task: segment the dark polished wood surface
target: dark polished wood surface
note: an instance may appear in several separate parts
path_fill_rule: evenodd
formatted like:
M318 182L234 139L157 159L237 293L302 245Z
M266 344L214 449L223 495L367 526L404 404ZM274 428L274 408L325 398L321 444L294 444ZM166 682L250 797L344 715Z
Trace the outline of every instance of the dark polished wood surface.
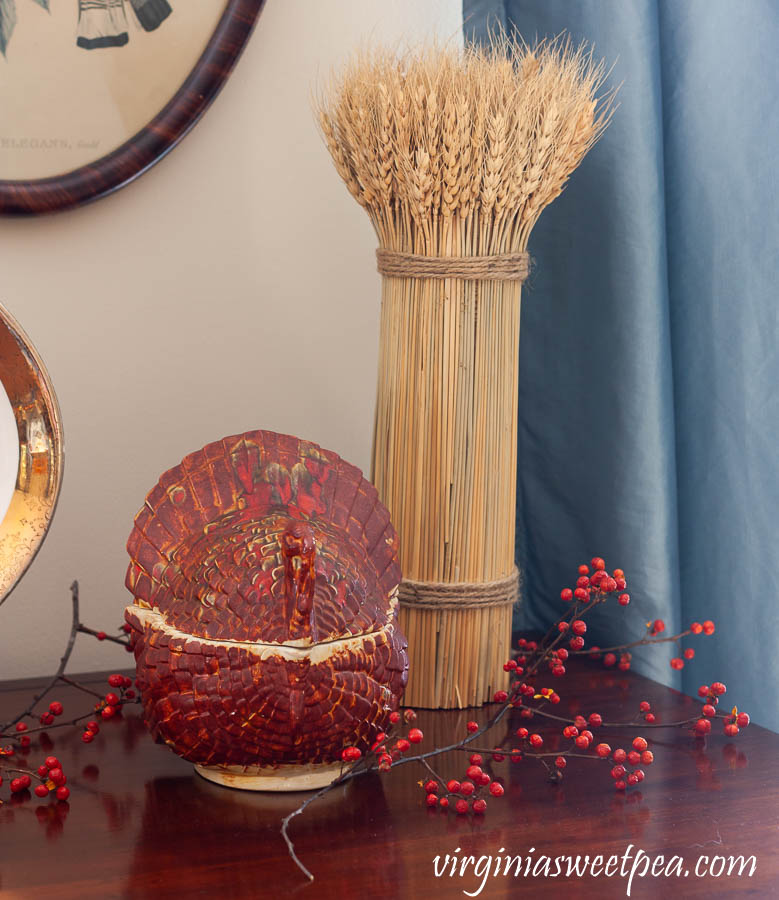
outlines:
M55 753L63 763L72 791L68 804L42 801L28 795L0 806L0 898L278 897L282 896L399 898L464 897L481 883L470 868L466 877L434 876L434 857L449 854L498 857L584 854L622 857L630 844L652 856L682 856L688 877L633 877L631 897L779 896L777 751L779 736L751 724L732 740L717 732L704 741L676 730L600 730L596 736L616 747L638 732L647 735L656 758L639 790L617 796L606 763L571 758L562 785L548 784L537 761L494 763L493 773L505 779L505 797L492 800L484 817L460 817L425 808L417 764L405 765L383 776L367 775L313 803L290 829L300 856L317 878L309 885L291 861L279 832L280 820L307 796L246 793L212 785L195 775L191 766L150 740L136 706L104 724L92 745L82 744L78 728L51 732L51 741L33 742L27 760L36 767L47 753ZM609 672L586 660L554 685L564 698L556 710L565 715L600 711L605 719L623 719L645 698L664 721L673 721L694 715L700 704L638 675ZM514 897L525 891L535 896L626 897L628 877L524 877L525 863L520 876L488 876L480 897ZM422 750L452 740L471 718L485 720L487 711L420 712L418 723L425 732ZM695 877L694 868L700 856L756 856L755 874ZM30 691L0 686L0 721L26 704ZM465 761L463 753L437 763L445 778L461 774ZM71 688L58 693L69 710L84 710L84 701Z

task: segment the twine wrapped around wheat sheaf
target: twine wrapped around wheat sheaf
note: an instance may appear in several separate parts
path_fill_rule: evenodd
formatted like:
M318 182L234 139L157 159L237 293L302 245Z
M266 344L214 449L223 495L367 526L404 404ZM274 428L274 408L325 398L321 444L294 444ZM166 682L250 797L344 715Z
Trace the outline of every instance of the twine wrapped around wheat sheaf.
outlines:
M389 277L406 277L444 279L451 278L504 281L515 280L522 282L528 277L530 266L530 257L527 252L509 253L484 256L435 257L380 248L376 250L377 268L380 274Z
M454 582L424 582L405 580L400 584L398 596L402 608L413 608L439 611L448 610L483 609L490 607L512 607L519 598L520 577L516 567L509 577L489 582L462 583Z

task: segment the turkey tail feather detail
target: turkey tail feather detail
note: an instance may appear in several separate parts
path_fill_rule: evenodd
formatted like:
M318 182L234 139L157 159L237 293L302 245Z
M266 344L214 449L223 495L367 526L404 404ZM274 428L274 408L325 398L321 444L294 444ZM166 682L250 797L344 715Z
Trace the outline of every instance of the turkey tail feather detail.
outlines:
M328 640L347 634L368 633L386 625L396 606L392 595L400 581L397 536L375 490L358 469L314 443L265 431L253 431L208 444L162 475L137 516L127 547L131 558L126 583L137 599L163 612L174 625L203 638L279 642ZM287 571L295 564L290 541L310 545L295 572ZM296 614L285 606L293 594Z

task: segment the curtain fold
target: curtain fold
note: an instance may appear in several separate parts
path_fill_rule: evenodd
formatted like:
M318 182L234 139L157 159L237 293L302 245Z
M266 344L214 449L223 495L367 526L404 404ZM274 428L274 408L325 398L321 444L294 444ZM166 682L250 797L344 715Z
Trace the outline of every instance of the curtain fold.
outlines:
M610 83L621 83L618 109L608 130L534 229L529 252L538 260L522 298L517 553L526 584L519 625L547 626L562 607L559 594L577 564L597 554L628 572L631 606L594 615L590 641L601 646L641 637L647 620L663 618L669 632L709 618L717 622L717 634L684 642L696 650L696 659L679 674L670 669L671 644L635 654L636 669L694 695L698 685L718 678L730 686L728 695L760 723L779 730L778 663L760 641L779 627L779 524L779 467L777 461L779 370L777 292L779 107L775 55L779 42L779 7L759 0L736 4L721 0L463 0L465 38L484 41L495 22L515 28L526 40L565 32L594 44L595 54L615 64Z

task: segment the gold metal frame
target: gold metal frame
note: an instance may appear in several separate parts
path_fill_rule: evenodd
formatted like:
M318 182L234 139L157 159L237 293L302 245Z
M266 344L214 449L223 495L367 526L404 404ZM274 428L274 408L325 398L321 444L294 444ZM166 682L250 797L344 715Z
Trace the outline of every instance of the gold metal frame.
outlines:
M16 420L19 442L19 463L15 487L9 507L0 525L0 606L5 601L31 563L46 535L56 506L60 488L64 458L63 435L59 406L48 374L32 343L19 325L6 309L0 304L0 379L8 397Z

